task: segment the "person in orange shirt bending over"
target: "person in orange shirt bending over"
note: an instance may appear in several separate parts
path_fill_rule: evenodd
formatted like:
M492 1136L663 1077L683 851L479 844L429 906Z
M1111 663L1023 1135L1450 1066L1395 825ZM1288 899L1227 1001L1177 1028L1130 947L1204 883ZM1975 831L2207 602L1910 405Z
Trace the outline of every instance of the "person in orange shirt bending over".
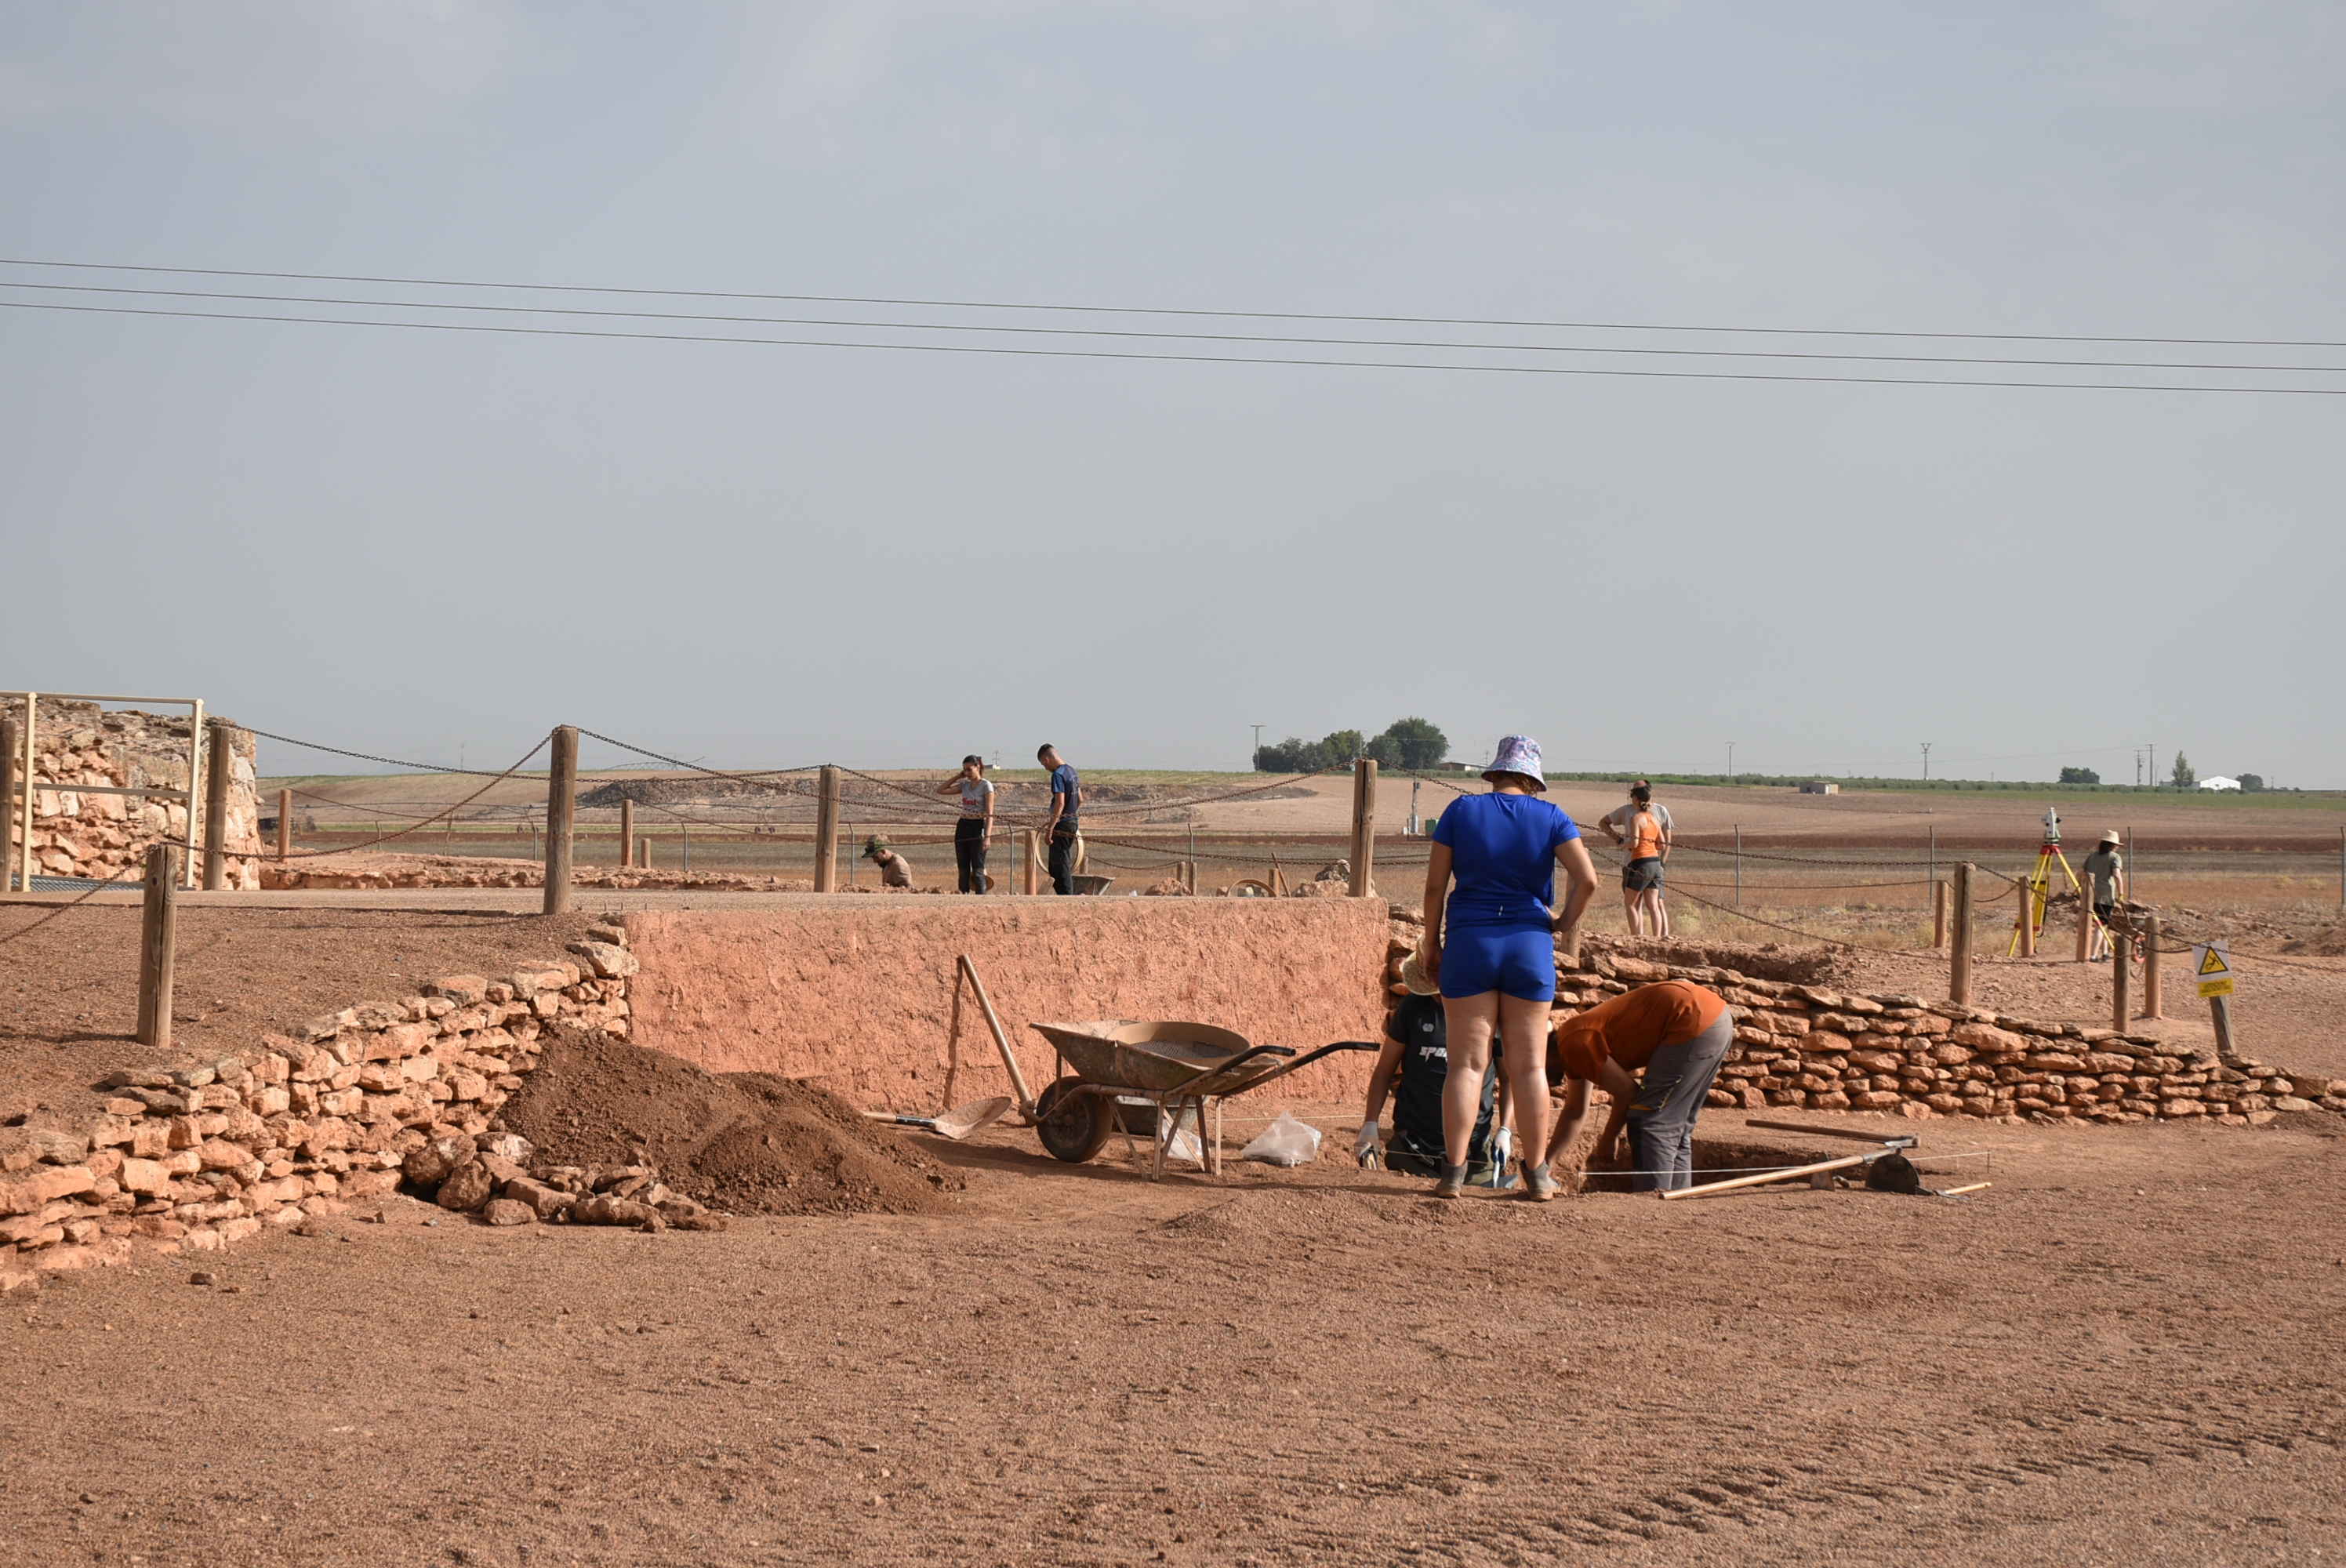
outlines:
M1625 1125L1633 1158L1633 1191L1670 1191L1691 1185L1693 1125L1733 1040L1733 1013L1719 995L1693 983L1673 980L1640 986L1573 1016L1556 1027L1554 1044L1566 1077L1563 1115L1545 1153L1549 1163L1570 1150L1586 1123L1591 1085L1604 1088L1612 1098L1611 1115L1595 1146L1594 1158L1606 1164L1616 1159Z

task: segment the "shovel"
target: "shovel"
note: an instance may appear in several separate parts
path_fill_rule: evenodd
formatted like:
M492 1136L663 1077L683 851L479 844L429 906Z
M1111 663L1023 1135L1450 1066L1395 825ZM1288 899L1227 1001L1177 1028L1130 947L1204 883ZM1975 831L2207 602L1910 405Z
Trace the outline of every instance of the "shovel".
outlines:
M994 1097L954 1107L934 1116L920 1116L883 1111L864 1111L865 1118L922 1129L953 1140L960 1140L1006 1115L1013 1103L1008 1097Z

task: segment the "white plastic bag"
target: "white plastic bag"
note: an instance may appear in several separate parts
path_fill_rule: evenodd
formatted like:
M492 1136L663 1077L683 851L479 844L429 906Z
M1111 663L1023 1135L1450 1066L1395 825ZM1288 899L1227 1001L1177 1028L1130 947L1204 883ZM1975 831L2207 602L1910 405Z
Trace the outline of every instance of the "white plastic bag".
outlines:
M1322 1136L1321 1130L1294 1117L1290 1112L1283 1110L1272 1123L1240 1151L1239 1158L1283 1166L1295 1166L1316 1160Z

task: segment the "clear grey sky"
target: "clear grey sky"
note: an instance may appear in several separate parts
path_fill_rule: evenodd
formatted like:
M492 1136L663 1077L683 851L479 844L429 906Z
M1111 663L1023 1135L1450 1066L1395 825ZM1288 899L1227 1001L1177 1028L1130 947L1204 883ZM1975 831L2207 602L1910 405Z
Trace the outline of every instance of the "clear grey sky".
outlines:
M1271 737L1430 716L1468 750L1520 728L1565 767L1746 769L1916 771L2042 777L2072 759L2130 780L2129 743L2307 786L2346 786L2338 700L2342 398L1820 385L1134 362L448 333L0 311L0 686L188 691L258 727L435 759L502 760L560 721L730 764L934 764L1055 740L1079 764L1241 766L1254 720ZM2306 1L2116 0L2099 5L970 3L527 5L17 2L0 11L0 253L20 258L692 289L1459 317L2245 339L2346 339L2346 8ZM1449 329L1457 340L2346 364L2346 351L2138 349ZM1585 357L1586 365L2077 378L2059 372ZM8 280L295 293L305 285L0 268ZM495 300L848 318L852 308L495 294ZM1409 337L1442 331L1125 318L1092 325ZM2274 372L2188 379L2346 387L2346 377ZM430 291L310 284L315 293L421 300Z

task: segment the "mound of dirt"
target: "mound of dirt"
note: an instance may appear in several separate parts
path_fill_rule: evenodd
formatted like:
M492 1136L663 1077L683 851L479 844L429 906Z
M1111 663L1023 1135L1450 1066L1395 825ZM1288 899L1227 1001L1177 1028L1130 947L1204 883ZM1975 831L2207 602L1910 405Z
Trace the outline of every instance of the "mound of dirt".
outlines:
M2282 943L2280 950L2283 953L2329 957L2346 956L2346 926L2341 926L2291 939Z
M637 1164L657 1166L668 1185L713 1208L736 1214L935 1213L950 1208L964 1183L830 1094L790 1078L766 1074L712 1074L675 1057L599 1033L565 1031L554 1036L536 1068L503 1108L499 1125L529 1139L543 1159L568 1165Z

